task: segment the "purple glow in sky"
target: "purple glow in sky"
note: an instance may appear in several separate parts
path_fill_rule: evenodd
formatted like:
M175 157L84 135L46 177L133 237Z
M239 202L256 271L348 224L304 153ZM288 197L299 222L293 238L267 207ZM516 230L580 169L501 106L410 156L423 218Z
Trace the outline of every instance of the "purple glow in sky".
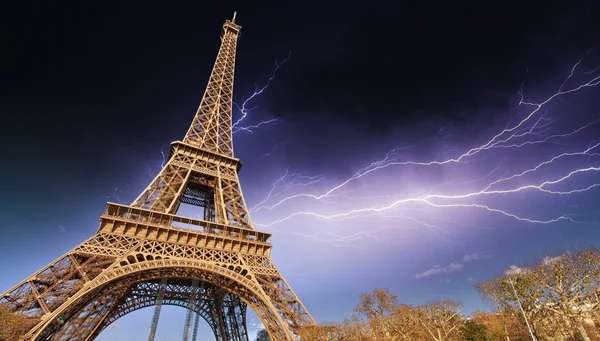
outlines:
M561 213L554 211L528 215L521 213L511 205L511 195L526 192L563 198L592 190L599 186L594 176L600 169L598 162L600 142L591 139L588 145L569 148L568 142L582 131L598 129L599 119L565 131L564 126L557 127L554 119L545 115L553 100L600 84L600 76L594 73L582 72L588 79L579 83L569 84L581 61L575 65L558 90L540 102L529 102L523 96L518 104L532 109L526 110L489 139L463 152L444 152L429 160L406 160L398 149L393 150L384 157L355 172L352 176L338 184L325 189L318 195L302 192L284 196L295 187L319 186L325 178L320 176L305 176L294 174L288 177L287 170L283 177L276 180L266 198L250 211L256 215L261 210L284 212L283 208L287 202L307 198L321 203L315 205L318 211L299 210L267 223L256 223L262 227L269 228L298 216L311 216L323 219L342 221L359 216L372 217L392 212L425 228L444 229L427 219L437 214L432 209L447 212L443 209L483 210L485 214L496 214L522 222L544 224L566 220L576 223L585 223L571 216L577 213ZM452 174L449 180L431 181L431 177L422 181L417 177L410 180L419 184L415 191L389 190L396 182L391 177L382 187L371 183L368 178L375 178L381 181L379 171L394 167L392 175L402 178L401 166L417 168L441 168L442 174ZM529 153L540 157L519 160L520 149L529 149ZM504 151L503 159L498 162L498 153L493 153L491 158L481 155L497 149ZM537 146L556 144L560 147L541 153ZM352 236L340 236L339 242L347 241ZM447 173L442 167L448 165L455 167ZM351 182L361 182L359 186L352 186ZM461 176L453 172L469 175Z

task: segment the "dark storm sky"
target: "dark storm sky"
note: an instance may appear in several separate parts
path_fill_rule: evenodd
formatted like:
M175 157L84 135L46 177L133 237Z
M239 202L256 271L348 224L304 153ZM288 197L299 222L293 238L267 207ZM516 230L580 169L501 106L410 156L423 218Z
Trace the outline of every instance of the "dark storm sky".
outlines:
M70 140L83 123L96 127L86 132L102 132L106 126L120 126L126 133L116 139L139 140L131 124L140 132L170 123L166 112L174 110L172 103L195 101L202 92L219 43L215 36L224 17L230 17L233 7L239 11L238 21L244 29L239 46L236 81L237 92L247 92L254 81L272 69L272 59L293 53L292 65L281 70L281 78L263 105L296 120L304 119L288 112L330 109L328 120L347 120L352 124L377 133L392 125L419 120L431 110L439 112L442 107L447 115L438 119L464 120L469 118L469 112L457 114L454 109L473 107L482 101L489 105L506 105L506 96L496 95L495 90L513 92L524 79L528 68L539 74L547 74L592 47L598 34L593 19L599 4L593 1L543 2L416 2L368 1L356 6L334 2L256 3L248 2L241 5L225 2L206 4L190 2L164 2L86 3L61 1L53 3L33 1L10 13L4 42L3 65L3 102L7 105L23 107L35 114L18 116L13 132L20 135L22 126L29 126L29 142ZM102 115L82 115L82 108L102 111ZM25 123L33 119L40 123L41 132ZM68 130L70 134L56 135L56 128ZM403 114L390 114L390 109L399 109ZM46 126L60 120L61 127ZM366 108L378 115L364 115Z
M160 150L184 135L203 93L220 43L218 36L222 24L237 9L242 32L238 45L234 100L240 102L254 91L254 83L263 84L273 71L276 57L280 62L291 50L291 58L281 67L271 87L250 106L258 106L248 123L275 117L282 122L235 139L237 156L243 159L242 184L249 203L260 201L254 189L271 185L259 177L267 174L276 179L288 164L301 171L348 175L397 146L432 140L445 126L452 126L453 133L475 139L488 133L487 128L505 125L518 101L521 84L540 91L561 83L574 63L592 48L598 48L600 28L600 1L522 1L506 2L472 1L370 1L355 3L318 1L233 3L225 1L101 2L27 1L5 11L2 47L0 110L2 117L2 179L0 183L2 228L1 249L8 254L17 253L23 261L18 265L5 260L0 265L11 269L12 276L0 281L2 292L92 234L106 200L128 204L148 183L160 164ZM271 150L279 142L287 144L280 163L265 170L255 156ZM338 299L351 302L362 289L392 285L373 277ZM560 245L560 238L592 242L590 229L582 240L561 229L557 239L537 251ZM325 293L308 291L309 309L318 310L319 294L336 301ZM435 261L449 263L453 260L449 250ZM456 255L480 250L456 247ZM497 262L495 272L517 258ZM599 65L598 51L593 50L591 64ZM338 316L316 313L320 319L335 320ZM292 260L284 274L294 277ZM541 231L529 230L533 241ZM584 120L598 114L588 110ZM281 258L287 248L280 246Z
M372 138L395 127L423 121L434 122L437 130L448 121L461 122L475 117L480 106L506 108L523 80L534 86L547 75L553 75L594 45L598 36L594 16L599 6L596 1L530 2L416 2L370 1L357 4L316 1L259 3L203 2L59 2L28 1L6 12L3 48L1 108L4 118L3 146L5 158L15 164L33 158L67 167L79 178L83 166L88 178L94 178L95 186L119 158L129 158L127 148L143 153L180 136L189 123L189 115L181 112L198 104L220 43L216 36L224 18L229 18L234 8L239 11L238 22L244 27L238 50L236 81L236 101L250 93L255 82L263 79L272 71L274 58L284 59L290 50L293 58L279 73L276 85L257 103L262 110L284 119L291 125L308 121L335 136L335 127L342 122ZM43 178L30 174L27 187L36 187ZM323 143L314 138L310 143L321 147ZM22 149L13 147L17 139ZM536 75L528 78L527 69Z

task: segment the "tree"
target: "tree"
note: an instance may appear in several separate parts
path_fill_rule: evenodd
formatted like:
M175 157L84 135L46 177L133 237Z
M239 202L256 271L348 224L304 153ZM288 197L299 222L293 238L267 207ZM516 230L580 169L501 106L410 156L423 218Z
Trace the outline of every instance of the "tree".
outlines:
M428 303L418 307L418 319L422 327L426 332L428 339L438 341L455 340L459 333L459 329L462 324L462 303L449 300L437 301Z
M355 308L355 312L362 316L367 320L374 320L383 318L393 313L395 308L399 306L396 295L389 292L389 289L376 289L370 293L361 295L359 305Z
M467 320L461 328L460 331L462 341L491 341L493 340L489 334L487 328L484 324L480 324L472 320Z
M420 339L423 333L421 327L418 317L419 310L409 305L400 305L395 308L393 313L388 317L390 334L396 340L408 341L413 340Z
M597 282L599 275L596 264L600 261L600 257L595 249L585 249L574 252L566 252L557 255L545 257L537 261L530 271L530 276L543 287L543 291L538 303L539 309L555 321L559 323L562 321L566 329L570 331L573 337L577 333L585 341L591 341L584 324L585 317L589 314L590 310L598 310L598 303L589 300L592 294L589 290L595 291L589 283Z
M515 311L505 311L501 313L497 311L492 312L482 311L477 311L472 314L472 320L478 324L482 324L486 327L489 338L494 341L502 341L506 340L511 341L520 341L518 340L530 341L531 339L524 321L521 315Z
M38 322L37 320L24 317L14 313L7 308L4 304L0 304L0 340L5 341L16 341Z
M496 300L498 307L498 311L506 320L515 318L520 319L525 327L528 321L535 337L539 339L542 333L546 332L554 326L543 326L544 322L546 318L543 311L539 307L539 303L543 296L544 288L540 282L535 279L530 266L513 267L508 271L489 282L479 283L476 287L487 302ZM508 341L513 331L506 324L507 336Z
M396 295L389 292L389 289L376 289L370 293L361 295L359 304L355 309L357 323L364 322L368 325L373 336L379 340L383 340L392 339L391 332L393 328L391 324L392 319L390 317L396 312L399 305Z
M265 329L261 329L257 334L256 339L254 340L259 341L270 341L270 338L267 331Z
M475 286L484 301L491 305L493 309L497 312L501 319L502 323L503 335L506 341L510 341L510 337L508 331L508 320L507 311L505 306L502 302L502 294L500 289L499 291L498 281L491 281L477 284ZM482 311L481 317L485 318L486 320L490 320ZM478 317L475 313L476 319Z
M306 341L369 341L373 340L366 336L362 327L361 324L349 321L346 321L342 324L332 324L312 325L303 327L297 332L301 340Z
M577 251L558 253L528 262L526 266L513 268L489 282L479 283L476 287L486 301L492 302L504 319L505 331L513 329L508 326L509 319L515 315L530 323L533 333L539 339L559 339L568 334L572 338L588 341L595 337L595 330L600 322L600 302L598 288L600 281L600 255L596 249L588 248ZM511 341L507 332L507 341Z

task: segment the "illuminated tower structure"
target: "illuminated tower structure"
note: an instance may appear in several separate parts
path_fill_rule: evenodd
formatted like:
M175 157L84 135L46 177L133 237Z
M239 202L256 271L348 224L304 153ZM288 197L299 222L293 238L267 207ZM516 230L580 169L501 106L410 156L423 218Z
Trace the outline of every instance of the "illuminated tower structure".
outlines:
M247 305L256 313L274 341L294 340L297 328L315 322L270 259L271 235L254 229L241 191L238 175L242 163L234 157L232 139L232 100L236 46L241 27L235 23L235 15L224 23L221 35L221 46L204 95L192 123L183 140L172 142L166 165L141 194L129 205L110 203L100 218L100 226L93 236L21 282L0 296L0 303L21 316L26 316L31 326L22 340L92 340L104 329L119 318L142 307L156 306L149 338L153 340L161 305L177 305L193 311L209 324L217 340L247 341L246 312ZM182 204L193 205L203 211L203 219L194 219L176 214ZM185 323L184 338L189 337L192 317L188 314Z

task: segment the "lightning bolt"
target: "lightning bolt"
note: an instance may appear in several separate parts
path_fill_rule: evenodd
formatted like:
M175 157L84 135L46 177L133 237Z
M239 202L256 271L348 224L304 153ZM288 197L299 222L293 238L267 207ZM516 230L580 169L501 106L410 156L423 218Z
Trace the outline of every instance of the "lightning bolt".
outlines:
M288 175L288 171L274 182L270 192L250 210L259 215L257 227L272 228L298 218L336 221L357 220L374 216L395 220L391 228L397 228L410 221L415 226L424 227L443 236L450 234L443 226L449 223L456 225L485 228L475 223L470 223L446 217L443 224L434 223L437 213L445 214L451 211L464 211L495 215L523 223L534 224L548 224L564 221L572 223L582 223L575 213L558 213L554 210L545 217L498 203L516 195L538 195L563 198L591 191L600 185L597 174L600 170L600 143L593 141L583 148L572 150L569 143L572 138L595 127L600 120L592 121L566 132L552 132L558 127L557 120L549 117L549 107L554 101L600 84L600 76L595 75L600 67L579 73L588 79L572 86L583 57L569 69L567 76L557 90L540 102L526 101L522 86L518 93L520 97L518 107L527 108L525 112L516 116L482 143L462 151L452 148L441 152L432 160L416 160L402 157L402 153L415 146L393 149L382 158L359 169L349 177L323 190L306 190L310 185L323 184L325 177L315 177L316 182L312 183L299 174ZM458 178L436 184L419 194L403 191L390 194L364 195L366 190L372 187L376 189L386 183L369 183L373 178L390 173L398 177L406 167L412 170L449 167L453 170L471 166L485 157L493 156L498 151L509 153L502 161L495 159L485 165L489 171L481 176L472 177L471 172L466 172L468 179ZM345 235L329 232L299 232L285 230L281 232L309 238L338 247L356 247L355 242L366 239L381 241L376 232L382 229L370 228L359 232L348 231ZM553 150L551 155L529 153L528 165L502 172L503 164L517 165L516 159L533 147L552 146L570 150L557 152ZM304 179L302 190L291 193L293 179ZM315 202L319 203L316 208L298 210L298 206L306 207ZM388 183L389 190L393 191L396 184ZM582 185L575 184L580 180L588 181ZM272 218L279 211L283 216ZM384 200L382 204L372 204Z
M233 132L234 133L241 131L245 131L251 133L253 133L253 129L261 127L261 126L280 121L278 118L271 118L273 119L263 120L256 124L242 127L238 126L239 127L234 127Z
M160 150L161 155L160 168L158 168L159 171L163 169L165 166L167 162L167 157L168 153L164 151L166 150L168 151L170 147L170 144L166 144L161 147ZM147 174L152 178L156 177L157 174L155 174L153 169L149 166L146 164L145 166L147 170Z
M259 209L262 205L271 199L271 198L284 193L292 188L296 186L307 187L322 182L326 179L321 175L311 176L307 176L300 174L288 174L289 170L289 166L284 174L284 175L275 181L271 189L263 200L250 209L250 212L254 212Z
M318 232L314 234L307 234L299 232L287 232L283 231L282 234L286 234L299 236L309 238L325 243L329 244L337 248L342 248L346 247L361 250L367 249L358 245L353 244L353 242L358 240L362 240L366 238L373 239L379 242L386 242L373 233L364 231L345 236L329 232Z
M256 109L256 107L249 108L248 105L252 100L263 93L269 87L271 83L275 78L277 72L281 66L291 58L291 51L288 55L280 64L276 59L275 62L275 68L271 76L267 81L265 85L259 88L256 85L254 93L244 100L240 106L234 102L234 105L237 107L241 114L241 116L232 126L233 132L234 134L241 131L245 131L253 134L253 129L259 128L259 127L280 121L278 118L273 118L266 120L262 121L258 123L246 126L241 126L241 123L246 119L248 115L252 110Z
M289 142L289 140L277 144L268 152L262 155L264 156L268 156L272 155L275 151L276 150L280 147L284 146L285 145Z
M107 195L102 195L105 199L105 200L113 202L121 202L120 195L121 192L122 194L122 191L117 185L113 190L111 194Z
M257 123L245 126L240 125L247 117L250 112L257 108L248 108L249 103L258 96L265 92L275 78L277 72L283 64L287 62L291 57L291 52L289 52L287 57L280 62L275 59L275 69L265 85L260 88L256 86L253 94L243 101L241 106L234 102L234 104L241 113L241 117L232 125L232 132L235 133L242 131L253 133L253 128L254 129L281 121L277 118L273 118L261 121ZM169 145L161 147L160 151L161 155L161 161L159 170L163 169L167 162L167 153L164 151L169 149ZM156 177L155 171L152 167L145 165L147 171L147 175L152 178ZM264 155L269 156L280 146L288 142L288 141L278 144L269 152ZM111 196L103 196L108 198Z

